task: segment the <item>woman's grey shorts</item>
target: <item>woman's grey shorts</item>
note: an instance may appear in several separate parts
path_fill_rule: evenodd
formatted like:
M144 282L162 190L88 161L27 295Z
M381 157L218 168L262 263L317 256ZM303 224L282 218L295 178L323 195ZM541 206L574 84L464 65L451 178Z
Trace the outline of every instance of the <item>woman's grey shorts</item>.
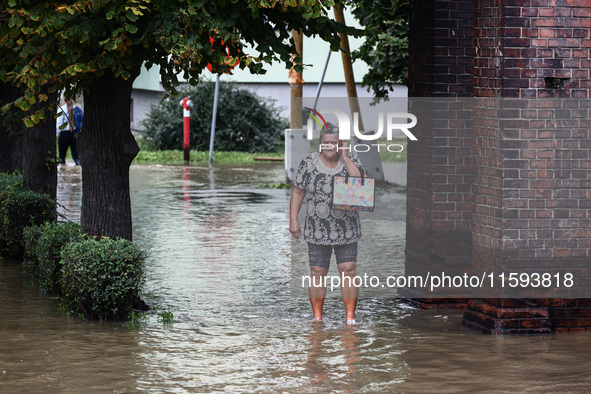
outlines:
M341 245L320 245L308 243L309 251L308 250L310 266L316 266L329 269L333 247L335 252L337 264L348 262L356 262L357 258L357 242L349 244Z

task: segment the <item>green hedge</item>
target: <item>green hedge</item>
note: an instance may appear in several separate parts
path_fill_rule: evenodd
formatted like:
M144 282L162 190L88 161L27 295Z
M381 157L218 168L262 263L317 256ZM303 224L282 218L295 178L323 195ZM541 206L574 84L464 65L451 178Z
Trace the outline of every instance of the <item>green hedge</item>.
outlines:
M10 188L22 188L23 182L23 175L15 173L13 174L0 173L0 192L4 191Z
M62 264L61 288L62 294L62 305L71 313L77 314L89 319L98 319L102 321L115 320L125 320L138 300L144 279L144 271L145 255L137 246L126 240L103 237L83 240L66 244L61 252Z
M47 195L35 193L22 187L22 176L0 174L0 256L9 257L24 257L23 265L25 270L38 281L42 290L59 295L61 304L69 311L89 319L112 320L126 320L135 306L145 310L149 307L138 298L143 284L145 255L138 247L126 240L103 238L90 238L80 233L80 226L75 223L65 223L61 224L56 222L56 202Z
M235 151L255 153L282 151L284 144L284 131L289 125L288 120L281 117L281 113L272 100L263 98L251 91L228 83L220 83L219 93L218 116L216 122L215 151ZM191 113L191 137L190 150L209 151L211 124L215 83L203 82L194 87L182 89L178 95L151 108L147 118L141 122L144 137L150 140L156 150L183 150L183 109L179 103L181 99L188 96L194 103Z
M139 297L143 282L145 257L138 247L126 240L115 240L107 238L91 238L80 233L80 226L75 223L59 223L55 222L24 228L23 235L25 250L24 269L36 279L43 291L59 295L61 305L69 312L89 319L110 320L126 320L134 307L141 306L146 307Z
M46 222L56 220L56 203L49 195L36 193L19 187L8 187L0 192L0 255L6 257L11 257L22 258L24 251L22 240L22 232L25 227L33 225L39 225Z
M72 241L81 239L80 225L76 223L61 223L54 222L36 226L26 227L23 231L23 240L25 248L25 254L23 264L25 271L35 278L39 284L42 291L59 295L61 294L60 280L61 278L61 251L66 244Z

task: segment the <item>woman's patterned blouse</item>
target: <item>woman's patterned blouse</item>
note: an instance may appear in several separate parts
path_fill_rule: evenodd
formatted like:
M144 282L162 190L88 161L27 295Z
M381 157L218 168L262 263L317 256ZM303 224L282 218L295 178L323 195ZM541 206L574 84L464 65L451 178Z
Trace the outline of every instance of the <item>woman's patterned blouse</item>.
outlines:
M319 152L310 153L300 164L293 185L306 191L307 208L303 233L305 239L308 243L323 245L342 245L357 242L362 236L358 212L332 208L333 176L347 176L347 170L341 157L336 168L332 169L326 166L319 157ZM353 162L363 171L360 161L356 157L352 157Z

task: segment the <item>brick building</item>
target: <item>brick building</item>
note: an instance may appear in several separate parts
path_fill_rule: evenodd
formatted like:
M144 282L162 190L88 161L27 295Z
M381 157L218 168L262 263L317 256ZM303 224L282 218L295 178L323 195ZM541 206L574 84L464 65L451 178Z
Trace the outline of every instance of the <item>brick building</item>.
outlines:
M413 0L411 6L409 97L424 121L415 128L420 144L409 144L406 267L407 274L423 274L443 269L452 274L488 275L492 273L496 282L502 273L524 274L528 279L544 271L561 279L550 286L535 287L521 283L516 288L492 289L463 294L407 292L407 296L420 300L424 306L467 305L463 322L467 326L491 333L515 333L581 331L591 329L591 304L586 285L591 258L591 142L589 113L591 85L591 0ZM566 291L563 280L567 272L577 284Z

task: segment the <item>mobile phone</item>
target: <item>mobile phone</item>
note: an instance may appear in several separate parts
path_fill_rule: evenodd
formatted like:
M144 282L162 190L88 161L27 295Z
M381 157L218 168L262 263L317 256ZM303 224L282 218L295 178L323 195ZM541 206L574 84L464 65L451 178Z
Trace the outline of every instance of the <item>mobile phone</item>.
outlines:
M342 154L342 149L340 149L344 146L346 146L347 142L344 140L339 140L338 145L337 153L340 157Z

